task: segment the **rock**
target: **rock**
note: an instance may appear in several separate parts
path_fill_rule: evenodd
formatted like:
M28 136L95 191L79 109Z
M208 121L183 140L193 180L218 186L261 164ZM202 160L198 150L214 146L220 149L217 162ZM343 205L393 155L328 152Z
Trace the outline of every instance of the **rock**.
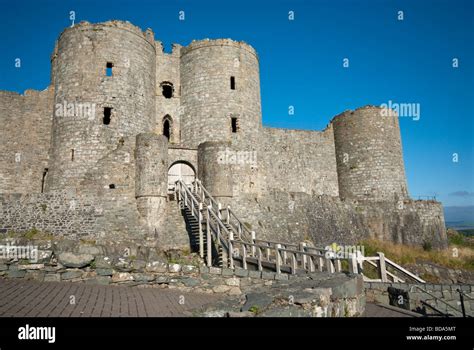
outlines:
M44 270L47 272L57 272L57 271L65 268L60 264L56 266L50 266L48 265L44 267Z
M249 276L249 271L245 269L237 268L236 268L234 272L235 276L241 277L245 277Z
M97 268L96 271L97 275L102 276L112 276L114 272L114 270L109 268Z
M224 293L228 292L231 288L230 286L220 285L213 287L213 292L218 293Z
M226 316L228 312L224 310L213 310L211 311L207 311L203 312L200 316L205 317L224 317Z
M274 280L275 278L275 273L271 272L267 272L263 271L262 274L262 279L269 280Z
M167 264L160 261L154 261L146 264L146 266L145 270L148 272L153 272L162 273L167 272L168 266Z
M191 265L185 265L183 266L182 267L182 272L186 274L191 274L196 273L200 270L195 266Z
M43 271L27 271L27 272L24 278L27 280L33 280L41 282L44 280L45 272Z
M200 281L198 279L194 278L185 278L187 279L183 279L182 282L186 287L194 287L199 285L200 283Z
M44 264L27 264L23 265L18 265L18 270L40 270L44 268Z
M289 279L288 276L288 274L280 273L282 274L275 274L275 280L285 281Z
M114 273L112 277L112 282L115 283L130 281L133 281L133 277L130 273L126 272L121 272L117 273Z
M285 317L310 317L314 315L310 312L310 311L299 308L291 307L276 307L278 308L273 308L258 315L261 317L276 317L280 318Z
M145 270L146 266L147 265L145 261L137 259L138 260L132 260L131 265L132 271L134 271L141 272Z
M172 273L177 273L181 271L181 265L177 264L169 264L168 267L168 271Z
M240 286L240 282L239 278L235 277L227 279L226 278L225 282L227 286Z
M255 314L251 312L247 311L243 312L227 312L226 316L229 317L234 318L251 317L255 317Z
M58 259L61 264L67 267L74 268L81 268L86 266L90 264L94 259L93 255L87 254L78 254L67 252L63 252L65 253L60 253Z
M223 268L222 271L222 276L233 276L234 274L234 270L229 268Z
M155 280L155 276L151 274L141 273L133 273L132 276L133 276L133 280L139 282L150 282Z
M110 257L106 256L96 256L95 260L95 264L96 268L102 268L106 269L107 268L111 268L112 264L112 260Z
M96 246L86 245L80 245L78 248L77 252L80 254L86 254L96 256L100 255L102 253L100 248Z
M63 280L67 280L74 279L82 277L82 271L80 270L73 270L71 271L67 271L61 274L61 279Z
M248 273L249 277L254 278L260 279L261 277L262 276L260 271L253 271L252 270L248 271Z
M121 257L116 261L114 263L114 268L119 271L126 272L131 272L133 269L132 262L129 260Z
M220 275L222 274L222 270L221 268L213 267L209 267L209 273L211 274Z
M230 296L236 295L240 295L241 293L241 291L239 287L233 287L228 291L228 295L232 295Z
M44 277L44 282L57 282L61 281L61 277L60 274L56 274L56 273L54 274L46 274Z
M24 270L14 270L10 269L8 272L8 277L11 278L24 278L26 274L26 271Z
M39 250L38 253L38 257L36 261L36 263L48 263L51 261L52 255L52 250Z
M155 283L158 284L168 284L169 282L169 278L166 276L158 276L157 278L156 276Z
M257 310L262 310L271 305L273 301L273 297L263 293L248 293L246 296L246 301L243 307L242 306L242 311L248 311L253 308Z

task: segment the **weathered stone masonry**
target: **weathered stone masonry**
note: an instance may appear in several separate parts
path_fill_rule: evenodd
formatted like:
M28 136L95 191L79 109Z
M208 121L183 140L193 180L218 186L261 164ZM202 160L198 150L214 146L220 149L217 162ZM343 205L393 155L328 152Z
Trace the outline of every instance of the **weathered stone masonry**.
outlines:
M27 231L33 227L56 235L148 239L164 249L189 248L189 239L181 213L171 194L173 181L180 177L190 182L196 175L223 204L231 205L236 213L262 237L290 241L310 240L318 244L356 242L365 236L417 245L429 243L435 247L446 247L444 219L440 202L410 200L406 183L398 118L377 107L369 106L341 113L333 119L323 131L309 131L269 128L262 126L259 61L256 51L248 44L227 39L193 41L189 46L173 45L172 53L164 53L161 41L156 41L150 28L144 32L128 22L111 21L97 24L83 22L65 30L59 37L51 58L51 84L44 92L26 90L24 95L0 91L0 232Z

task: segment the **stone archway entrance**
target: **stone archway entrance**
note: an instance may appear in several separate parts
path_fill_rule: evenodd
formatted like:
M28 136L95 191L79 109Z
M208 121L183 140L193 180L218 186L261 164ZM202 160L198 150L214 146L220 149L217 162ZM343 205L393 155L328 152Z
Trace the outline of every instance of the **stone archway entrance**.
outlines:
M191 164L185 161L178 161L173 163L170 167L168 171L168 193L170 194L174 192L175 182L182 179L185 183L190 185L195 180L196 174L194 169Z

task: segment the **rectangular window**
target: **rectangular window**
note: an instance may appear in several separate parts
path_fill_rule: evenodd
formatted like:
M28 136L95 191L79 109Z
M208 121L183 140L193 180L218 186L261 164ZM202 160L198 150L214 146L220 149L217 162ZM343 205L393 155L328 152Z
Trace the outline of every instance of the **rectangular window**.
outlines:
M110 77L111 76L113 75L112 68L113 70L113 63L111 62L107 62L106 67L106 76Z
M111 121L112 108L110 107L104 107L104 111L103 122L104 125L109 125Z
M74 149L71 149L71 161L74 161L75 152Z
M230 84L231 90L235 90L235 77L233 76L231 76L230 80Z
M231 119L231 125L232 133L236 133L238 129L238 127L237 118L233 117Z

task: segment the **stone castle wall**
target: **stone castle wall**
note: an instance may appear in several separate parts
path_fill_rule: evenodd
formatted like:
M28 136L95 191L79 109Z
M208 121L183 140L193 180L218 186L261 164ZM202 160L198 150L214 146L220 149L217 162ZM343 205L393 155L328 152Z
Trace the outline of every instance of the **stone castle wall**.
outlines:
M42 189L43 174L48 166L48 154L51 136L52 116L51 110L53 101L53 91L51 87L43 91L27 90L23 96L13 92L0 91L0 174L0 193L40 193Z
M306 240L323 247L335 242L339 244L356 244L366 239L375 238L396 243L441 249L447 247L447 241L441 204L437 202L416 201L406 200L401 208L395 202L379 202L369 201L354 203L341 200L337 197L329 196L310 195L302 192L292 193L274 190L265 195L257 197L248 194L233 198L229 204L243 222L258 234L257 236L264 239L298 243Z
M338 196L338 188L336 162L333 132L331 126L323 132L269 128L263 128L263 135L258 154L258 163L261 177L262 193L272 189L290 192L302 192L320 195Z
M227 39L194 41L186 47L174 45L171 53L165 53L151 30L143 31L127 22L112 21L98 24L83 22L65 30L60 36L52 56L51 88L41 92L27 90L24 96L8 92L0 92L0 120L4 126L0 131L3 142L0 151L0 193L23 193L27 197L3 196L0 230L24 230L34 227L56 234L110 233L137 236L147 233L155 236L165 246L184 246L187 241L183 226L167 192L167 174L170 166L178 161L188 163L212 193L228 204L264 238L298 242L307 238L319 244L355 242L366 236L418 245L447 246L442 209L440 203L411 201L408 196L397 116L382 116L380 108L369 106L340 114L322 131L288 130L262 127L258 55L248 44ZM79 214L69 209L70 199L57 193L67 193L80 203L94 200L98 211L83 211ZM44 206L58 210L49 220L42 211ZM165 119L170 124L169 141L163 136ZM104 118L105 108L111 108L110 121ZM171 96L164 95L164 85L172 88ZM87 115L85 108L92 106L94 111ZM107 66L111 66L112 76L107 75ZM76 228L84 224L82 233ZM45 195L34 196L43 190Z
M143 237L145 230L136 209L135 198L125 195L118 195L102 198L92 195L79 195L66 191L54 191L54 192L30 194L0 194L0 234L27 232L34 228L41 232L58 236L64 236L74 239L81 239L86 238L91 239L104 238L115 239L126 236L133 238Z

